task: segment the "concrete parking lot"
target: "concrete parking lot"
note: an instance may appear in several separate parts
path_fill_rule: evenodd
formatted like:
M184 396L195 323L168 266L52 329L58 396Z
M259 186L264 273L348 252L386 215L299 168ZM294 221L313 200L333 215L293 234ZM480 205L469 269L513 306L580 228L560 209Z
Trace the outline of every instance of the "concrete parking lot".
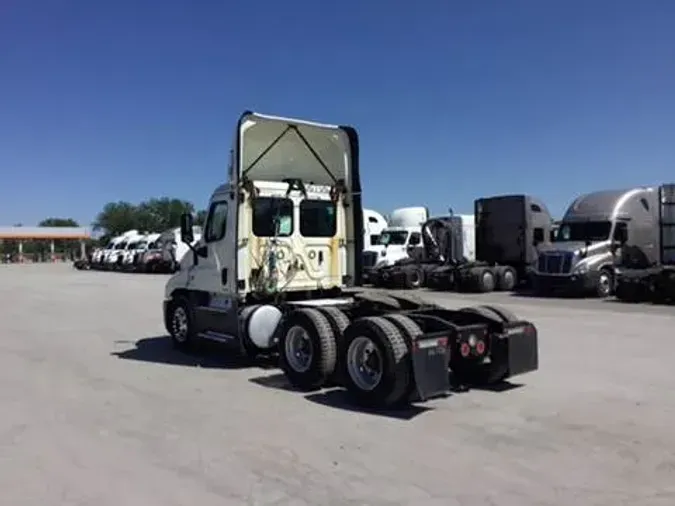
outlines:
M452 308L476 302L500 303L537 324L540 332L540 371L514 379L512 387L499 392L475 390L435 401L395 417L349 410L338 391L307 396L288 390L274 368L247 367L220 354L190 358L171 351L161 320L161 302L165 277L76 271L67 265L2 265L0 277L0 503L10 505L127 505L340 505L497 505L672 506L675 502L675 372L675 308L627 305L602 301L544 300L500 294L487 295L425 294Z

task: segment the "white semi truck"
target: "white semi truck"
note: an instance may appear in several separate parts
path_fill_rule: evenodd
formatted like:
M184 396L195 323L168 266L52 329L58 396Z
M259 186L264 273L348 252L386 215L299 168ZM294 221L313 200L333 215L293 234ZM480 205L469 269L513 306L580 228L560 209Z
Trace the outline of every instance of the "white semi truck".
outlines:
M110 264L109 260L111 255L119 250L121 244L126 242L130 237L139 235L138 230L129 230L118 236L112 237L104 248L97 251L95 253L92 257L91 268L98 269L104 269L108 268Z
M360 291L363 233L358 135L356 129L247 112L239 118L229 171L229 182L217 188L211 196L203 236L195 245L192 214L182 215L181 240L191 248L177 272L166 282L163 306L164 323L174 345L186 351L203 339L219 342L244 355L278 354L281 367L292 386L311 391L332 383L344 387L356 402L370 406L389 407L448 393L450 387L449 368L457 382L464 384L497 382L538 368L537 330L532 323L519 320L505 309L483 306L452 310L424 302L408 294Z
M123 261L123 265L122 268L127 271L134 271L138 270L141 264L141 260L146 251L150 249L155 241L162 235L158 233L152 233L151 234L147 234L138 237L136 241L128 245Z
M124 235L123 240L119 241L109 253L106 258L106 270L121 270L123 267L124 258L130 250L130 247L134 246L137 242L143 238L143 234L140 234L138 231L135 230L128 232Z
M364 215L364 252L369 250L373 246L378 245L382 232L387 228L388 223L385 217L378 212L370 209L364 209L363 213Z
M421 226L428 219L429 213L427 207L407 207L394 210L391 214L386 228L382 230L379 239L376 243L364 246L363 261L365 283L374 282L374 271L394 264L398 261L407 258L410 250L421 246Z

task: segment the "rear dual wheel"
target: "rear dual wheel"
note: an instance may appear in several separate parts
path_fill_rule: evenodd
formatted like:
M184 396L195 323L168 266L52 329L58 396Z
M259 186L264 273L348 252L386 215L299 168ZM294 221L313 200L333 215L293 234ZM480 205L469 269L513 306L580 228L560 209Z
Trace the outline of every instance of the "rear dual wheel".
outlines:
M414 384L410 348L415 339L423 332L409 317L395 314L381 317L367 317L356 320L346 330L344 336L346 354L343 364L343 379L345 387L354 401L364 406L380 408L391 408L407 402L414 388Z
M350 323L346 315L336 308L301 308L293 311L287 319L279 342L280 366L291 384L300 390L311 391L327 385L332 379L338 377L352 399L360 405L376 408L391 408L407 402L414 387L410 347L422 331L409 317L397 314L380 317L365 317Z
M335 333L329 319L317 309L311 308L301 308L293 311L285 321L279 344L280 360L280 366L290 383L298 389L309 391L321 388L334 373L337 356L337 347Z
M497 281L497 290L502 291L512 291L516 287L517 281L517 272L512 267L508 266L501 266L496 269Z

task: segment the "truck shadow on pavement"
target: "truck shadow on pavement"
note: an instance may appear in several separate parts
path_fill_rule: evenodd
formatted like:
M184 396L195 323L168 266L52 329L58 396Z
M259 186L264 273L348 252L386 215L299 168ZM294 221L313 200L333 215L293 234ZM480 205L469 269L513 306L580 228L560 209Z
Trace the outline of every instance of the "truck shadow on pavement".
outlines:
M305 400L320 405L342 410L403 420L410 420L424 413L433 409L432 407L413 405L398 409L374 409L356 405L349 398L345 391L336 387L328 387L317 392L308 393L294 388L288 381L283 373L274 373L276 374L267 375L249 379L250 382L268 388L304 395Z
M132 341L116 341L115 344L132 344L133 347L125 350L112 352L111 355L121 359L180 366L216 369L233 369L256 368L268 369L276 367L276 360L264 358L252 360L237 356L228 355L221 350L218 354L218 348L207 343L200 344L200 348L191 354L174 349L168 336L154 336Z
M536 292L528 290L524 290L522 291L513 291L508 293L509 296L514 297L535 299L548 300L572 300L570 299L582 300L589 297L573 293L557 292L553 292L549 294L537 294Z
M435 410L433 405L425 405L413 404L397 409L373 409L356 405L349 398L345 391L337 387L328 387L318 392L309 393L300 391L292 387L282 372L249 379L252 383L268 388L304 394L305 399L313 403L342 410L403 420L410 420L424 413ZM450 377L451 388L450 393L433 400L442 400L474 390L500 393L522 388L524 384L505 381L493 385L482 387L474 386L470 388L458 384Z

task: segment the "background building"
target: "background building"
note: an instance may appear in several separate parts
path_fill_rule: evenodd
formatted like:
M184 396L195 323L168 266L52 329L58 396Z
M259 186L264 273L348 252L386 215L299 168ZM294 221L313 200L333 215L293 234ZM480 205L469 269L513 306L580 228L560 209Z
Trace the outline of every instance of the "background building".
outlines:
M1 261L6 262L31 262L69 260L79 256L86 256L86 245L91 239L91 234L88 229L81 227L33 227L15 226L13 227L0 227L0 243Z

